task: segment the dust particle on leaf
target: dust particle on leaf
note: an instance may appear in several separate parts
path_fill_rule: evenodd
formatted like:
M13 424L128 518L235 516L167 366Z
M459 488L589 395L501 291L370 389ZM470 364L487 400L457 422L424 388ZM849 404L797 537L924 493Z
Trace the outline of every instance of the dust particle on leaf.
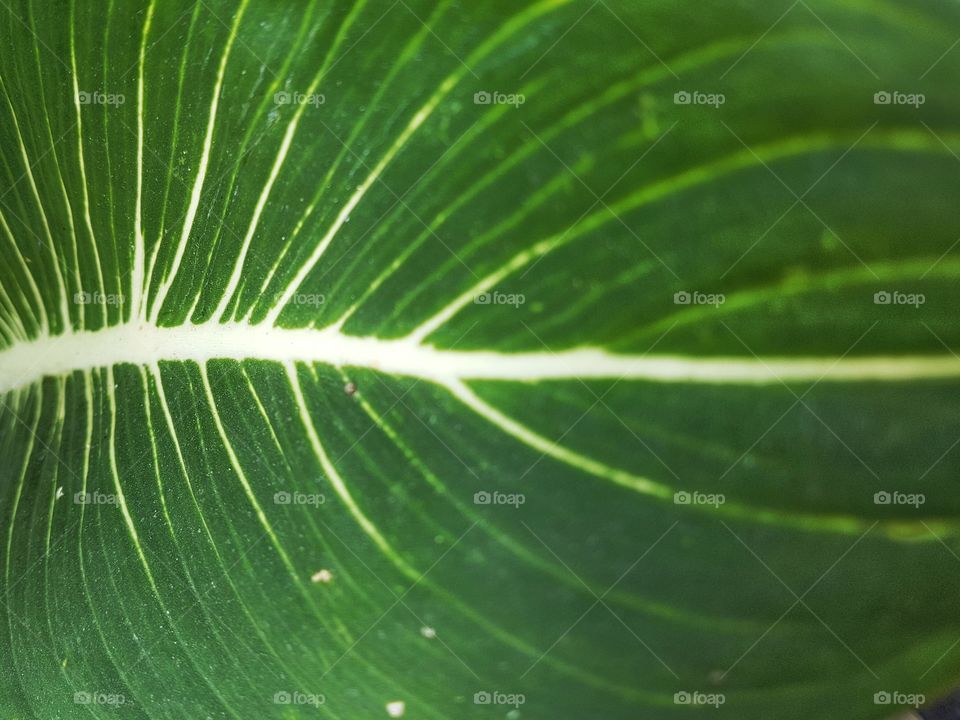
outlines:
M322 569L314 573L311 577L311 581L315 583L329 583L332 581L333 577L332 573L326 569Z

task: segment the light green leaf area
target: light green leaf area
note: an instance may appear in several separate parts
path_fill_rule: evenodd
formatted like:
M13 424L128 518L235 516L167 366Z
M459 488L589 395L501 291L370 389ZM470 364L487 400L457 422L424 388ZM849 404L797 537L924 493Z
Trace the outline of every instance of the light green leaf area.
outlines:
M18 720L64 718L651 719L687 717L876 720L950 690L960 673L958 437L960 221L957 211L960 5L930 0L888 1L447 0L8 1L0 14L0 716Z

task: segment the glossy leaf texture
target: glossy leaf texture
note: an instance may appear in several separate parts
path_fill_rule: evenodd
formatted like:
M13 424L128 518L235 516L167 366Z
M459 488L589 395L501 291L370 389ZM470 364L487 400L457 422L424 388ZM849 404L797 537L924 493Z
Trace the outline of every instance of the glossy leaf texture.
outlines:
M0 714L6 718L369 718L650 719L691 717L877 720L950 691L960 671L960 582L958 238L960 8L955 3L862 1L448 0L10 1L0 9L0 602Z

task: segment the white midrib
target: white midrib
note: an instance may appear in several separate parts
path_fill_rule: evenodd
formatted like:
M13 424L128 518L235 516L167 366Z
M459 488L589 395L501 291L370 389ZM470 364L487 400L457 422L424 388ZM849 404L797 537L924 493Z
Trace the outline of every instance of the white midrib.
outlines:
M43 337L0 350L0 394L28 385L46 376L60 376L71 372L128 363L147 366L164 361L192 361L200 363L218 359L310 362L371 369L391 374L416 377L448 385L460 380L535 381L557 379L621 378L663 382L726 384L768 384L796 381L892 381L960 377L960 358L952 355L847 357L841 359L825 357L699 357L614 354L594 347L559 351L508 353L489 351L439 349L407 339L383 339L345 335L337 330L286 329L261 325L210 323L167 328L141 323L132 323L104 329Z

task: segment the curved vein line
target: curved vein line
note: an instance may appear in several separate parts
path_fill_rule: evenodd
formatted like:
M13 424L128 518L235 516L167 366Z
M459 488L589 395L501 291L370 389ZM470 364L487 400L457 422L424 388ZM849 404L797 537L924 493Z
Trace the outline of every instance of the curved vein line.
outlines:
M478 281L474 285L424 321L407 336L411 341L419 342L441 327L477 297L495 287L500 281L551 252L599 228L624 213L656 202L673 193L708 184L722 177L756 167L760 164L849 145L849 140L826 133L795 136L753 148L753 152L742 150L641 187L622 199L591 214L592 207L565 231L541 240L516 254L500 267ZM863 141L862 146L901 151L920 151L942 153L945 148L927 134L911 129L896 129L891 131L876 132L874 137Z
M237 36L241 19L250 0L242 0L235 17L220 61L214 86L199 166L192 190L187 213L183 223L180 239L171 265L164 278L160 283L152 305L151 322L156 324L165 299L178 273L197 212L208 167L213 135L223 82L228 59L234 42Z
M454 213L497 179L536 151L546 151L542 142L530 137L520 148L495 164L489 171L438 213L425 231L420 233L384 271L364 289L362 294L333 325L340 328L360 307L430 236L430 232L438 230ZM592 98L569 110L565 116L541 132L544 140L549 141L566 129L574 126L597 111L661 80L671 76L661 64L656 64L627 79L611 85L598 97ZM704 48L682 54L669 60L668 64L679 72L694 70L742 51L751 40L736 38L718 42ZM499 106L500 113L495 108L485 114L488 122L480 121L474 137L443 158L445 165L449 162L506 112L506 106ZM361 248L341 277L352 277L349 269L364 257L367 249L377 245L376 240L391 226L389 222L378 224L377 230L366 247ZM521 94L529 96L545 81L539 79L520 89ZM461 253L469 253L473 248L484 244L486 233L464 247ZM807 33L784 33L776 39L783 40L805 37ZM570 174L562 171L558 176L568 179ZM334 295L339 283L327 294ZM418 188L427 173L417 181ZM530 209L529 197L524 207ZM510 227L503 222L496 227Z
M5 286L0 285L0 299L8 311L8 317L3 319L4 324L8 329L8 341L11 345L18 340L23 341L27 340L29 336L20 314L17 310L13 298L9 295ZM25 302L27 297L23 296ZM29 310L29 302L27 306Z
M84 591L83 595L90 613L99 638L106 654L116 670L118 676L128 687L132 687L124 674L122 666L117 660L105 635L98 615L93 602L93 596L87 576L83 545L84 531L88 523L84 522L88 505L81 503L79 512L80 516L77 526L77 552L81 581ZM93 377L90 371L85 371L83 375L84 399L84 406L86 410L86 426L81 479L81 493L87 493L90 465L90 457L94 446L93 439L94 410Z
M286 129L269 175L256 204L248 229L244 237L230 277L221 295L221 299L213 313L217 320L222 322L241 279L244 264L261 216L274 184L285 161L288 151L303 115L311 104L303 102L298 105ZM333 59L333 55L346 32L365 5L367 0L355 3L338 32L332 47L325 57L324 63L313 78L305 93L306 97L313 95Z
M357 504L349 490L328 456L318 436L305 400L295 366L291 361L283 364L298 408L302 425L306 429L311 447L338 495L363 531L395 566L399 571L416 584L420 584L436 593L449 602L467 617L509 647L530 657L537 657L542 654L515 634L504 629L449 593L426 577L432 566L425 572L420 572L408 564L385 538ZM576 667L555 658L544 658L546 662L562 672L588 685L599 687L626 697L656 704L665 703L668 696L646 690L621 686L580 667ZM472 525L463 535L472 530Z
M306 430L310 444L329 481L351 515L364 531L391 562L407 577L416 580L421 575L398 554L357 504L349 490L327 454L320 440L307 406L295 367L292 362L286 362L284 366L300 415L301 423Z
M168 172L158 215L159 219L156 239L153 245L144 282L144 296L140 310L140 318L145 318L155 267L161 250L165 224L165 217L173 178L175 174L173 170L180 132L180 120L183 103L183 91L186 74L187 63L197 20L202 3L197 0L194 4L192 15L178 69L178 79L176 103L172 120L173 124L173 130L170 143L170 151L167 163ZM182 14L174 26L183 18Z
M58 485L60 478L61 462L56 462L53 468L47 526L44 542L43 563L43 581L44 611L47 621L47 630L56 659L56 653L63 649L63 643L58 641L58 635L54 628L54 619L55 611L51 609L50 594L51 585L50 578L50 556L53 549L52 536L56 506ZM66 396L69 379L65 378L58 384L57 431L56 451L53 453L58 457L63 454L63 429L66 416ZM65 666L59 663L60 667L60 672L66 682L71 686L76 686L76 682L67 671ZM63 541L66 536L66 528L56 544Z
M6 319L0 316L0 338L6 340L8 344L14 342L14 339L18 337L18 334L12 326L7 323ZM11 317L16 317L14 312Z
M112 113L105 102L102 106L102 140L103 158L106 171L106 182L103 189L106 195L105 218L112 247L112 264L117 292L123 293L125 275L129 272L129 268L121 272L122 267L120 246L117 241L116 205L113 186L125 187L126 178L121 182L114 182L114 164L109 144ZM114 18L115 0L109 0L106 13L102 38L102 61L100 81L105 92L111 85L110 81L111 33L111 22ZM123 310L117 314L117 322L123 322Z
M254 385L241 362L240 370L246 381L250 394L257 406L258 412L269 431L276 447L286 463L286 455L277 436L272 423L268 417ZM395 679L384 675L375 664L371 663L368 659L360 655L360 662L375 676L391 686L396 684ZM313 530L322 546L331 557L336 557L330 546L312 518L307 514L307 521ZM345 627L341 626L343 636L347 643L351 643L350 648L356 645L360 638L355 639ZM410 698L415 698L408 689L397 687L397 691L402 691ZM362 589L351 579L347 579L358 592ZM325 661L330 668L329 661ZM368 596L364 594L364 600ZM375 607L371 603L370 608ZM292 471L287 464L288 470Z
M78 247L78 241L73 214L73 208L64 182L59 160L55 149L60 140L70 133L72 128L69 128L55 140L50 119L51 114L47 108L45 87L43 77L39 43L41 42L35 28L33 4L29 2L27 6L29 24L28 28L33 38L33 46L37 72L38 93L43 111L44 121L50 145L49 149L39 156L35 162L36 165L47 155L51 156L56 172L57 182L62 195L65 207L67 223L72 241L74 279L79 290L83 290L83 283L81 278ZM78 325L81 330L85 326L84 308L80 307L78 311Z
M430 116L438 105L469 71L468 65L473 67L506 39L533 20L548 11L567 3L572 0L543 0L514 17L470 54L465 64L447 76L427 102L414 115L378 163L341 209L330 227L310 256L286 286L273 308L266 315L262 321L269 325L275 325L280 314L320 259L353 210L397 154Z
M3 590L3 611L7 618L12 665L17 671L16 683L21 689L21 697L28 697L24 690L23 676L21 670L24 664L16 662L13 621L13 612L8 603L7 595L9 587L11 560L14 531L27 470L34 448L34 444L41 414L42 387L36 388L37 400L34 420L30 429L28 442L19 478L16 485L10 511L5 554L5 560ZM10 410L14 422L20 421L17 411Z
M616 591L608 595L618 605L641 612L647 616L659 618L684 626L754 633L764 628L763 623L687 612L678 606ZM362 394L358 394L355 398L368 417L374 421L375 427L384 433L412 466L420 473L432 488L449 501L466 520L473 521L483 519L474 508L458 499L429 467L424 463L404 440L400 433L384 416L380 414ZM544 560L510 535L481 522L479 529L495 542L502 545L518 559L557 582L575 589L582 588L581 583L574 580L568 571ZM597 596L605 589L592 581L590 587ZM339 374L344 383L349 382L349 376L341 369ZM399 403L395 402L387 412Z
M648 337L657 337L669 328L693 324L708 318L714 319L759 306L768 301L782 300L821 290L829 291L864 283L872 283L876 281L915 280L925 273L931 278L954 279L960 276L960 258L950 258L937 262L934 257L883 262L874 261L868 269L861 264L844 266L825 270L813 275L787 278L775 283L747 287L729 295L726 302L720 306L705 308L701 306L675 306L672 313L640 327L619 339L618 343L629 344Z
M313 599L304 587L301 577L280 541L257 498L241 465L224 427L214 399L205 363L198 363L205 395L214 422L230 463L264 531L269 538L294 583L313 608Z
M174 529L173 523L168 511L164 489L160 474L160 467L153 427L150 406L148 375L141 366L138 373L143 389L144 410L148 432L147 436L150 440L153 464L162 513L172 540L178 551L178 556L185 576L195 597L199 599L200 595L190 573ZM229 704L220 692L216 683L212 683L208 677L197 664L191 653L185 652L191 664L220 703L233 715L235 714ZM155 585L152 574L146 561L141 559L158 602L167 617L171 628L185 650L190 645L185 643L174 621L169 621L170 614ZM125 508L125 502L121 497L121 506ZM209 616L206 608L203 608L204 614ZM135 532L131 520L131 530ZM109 390L113 390L113 382ZM114 477L119 479L116 472Z
M70 33L69 42L72 87L74 95L74 107L76 115L77 151L78 167L80 175L84 221L95 263L100 292L105 295L106 289L101 258L98 245L93 228L90 207L88 184L83 146L83 132L77 64L76 59L75 20L75 0L71 0L69 14ZM104 327L108 324L108 313L106 304L101 304Z
M21 288L21 293L25 304L37 326L40 336L50 333L50 327L44 302L39 290L38 284L15 239L2 209L0 209L0 223L14 251L19 262L23 277L25 277L33 295L37 306L36 311Z
M47 247L52 260L53 269L60 291L60 309L62 320L62 325L65 329L70 326L70 318L66 286L55 249L55 245L44 206L41 200L33 174L32 168L22 136L18 119L12 101L5 84L0 75L0 85L13 121L19 147L21 158L25 168L27 178L35 201L40 214L40 218L48 241Z
M41 414L42 398L42 387L36 387L37 401L32 427L28 426L29 436L23 462L12 500L10 504L10 511L5 562L4 588L9 584L13 536L20 502L25 482L26 474L30 458L33 452L38 427ZM11 411L15 418L19 418L15 412Z
M329 185L350 147L364 128L372 113L365 113L353 127L345 143L341 143L341 148L322 181L318 183L318 188L307 207L300 216L290 235L261 284L260 291L261 296L266 295L266 290L300 232L324 196ZM377 91L370 100L369 105L374 108L390 87L395 78L415 54L430 29L425 25L402 50L394 60L388 73L379 84ZM444 4L438 6L427 22L432 22L446 11L448 5ZM249 320L256 306L254 301L244 316L245 321ZM323 74L328 74L336 63L335 61ZM377 22L389 13L389 9ZM371 25L364 34L372 29Z
M229 174L229 181L225 190L219 193L224 200L206 255L198 291L185 317L193 317L202 298L202 290L220 241L230 206L239 172L247 157L269 133L271 117L267 116L267 128L263 130L250 146L250 141L258 127L257 120L263 115L263 111L271 104L283 78L287 77L294 60L302 51L301 45L311 23L317 0L310 0L295 38L290 43L289 51L285 56L283 64L276 73L251 117L236 152L236 159L228 173L224 173L214 184L218 186ZM241 241L240 236L228 228L231 234ZM330 52L335 50L336 40ZM261 74L267 69L262 67Z
M143 295L146 270L145 245L142 223L143 154L144 136L144 70L147 41L152 23L157 0L151 0L144 23L139 51L139 63L137 89L137 133L136 188L134 225L135 229L134 246L133 271L131 275L131 295L129 303L129 319L141 316L141 304Z
M157 585L152 571L146 556L137 530L128 506L121 482L116 456L116 424L117 412L114 375L112 368L106 368L107 378L106 391L110 416L110 427L107 442L109 464L120 511L152 593L178 642L181 647L188 647L174 622L169 619L170 613ZM192 654L186 653L189 661L229 714L238 720L240 717L196 663ZM151 441L155 447L155 442Z
M623 487L664 502L672 503L674 494L678 489L601 462L562 446L503 413L483 400L460 381L450 381L444 385L463 404L513 438L545 455L592 476L603 478ZM826 531L852 535L861 535L868 529L876 525L893 538L903 537L905 531L913 536L921 536L925 521L904 520L880 521L838 514L790 513L764 507L746 505L729 501L718 507L693 505L676 506L708 515L727 516L747 521L811 531Z
M216 543L198 500L186 464L179 438L167 400L160 369L157 364L151 364L148 369L154 385L168 432L173 443L178 462L190 498L206 539L228 584L251 625L267 647L273 649L266 636L229 573L229 569ZM292 678L296 673L291 673Z
M217 320L222 321L232 300L242 276L243 267L254 235L274 184L284 163L302 114L309 105L303 102L299 106L284 135L266 183L262 190L255 206L251 220L246 233L241 243L241 247L227 284L221 295L221 299L213 313ZM312 84L306 94L311 95L315 89Z
M114 605L114 612L120 615L122 624L126 627L127 632L134 634L136 626L125 604L117 582L117 577L122 570L126 569L130 559L136 557L136 552L122 559L116 557L107 551L108 545L104 527L113 523L113 518L103 519L107 507L102 504L95 504L96 530L99 543L100 557L96 558L98 569L108 568L105 576L110 592L105 593L119 599ZM118 661L108 649L112 661L119 675L132 692L141 691L151 683L142 672L132 673L136 666L145 661L156 681L162 676L156 666L155 658L142 648L139 658L133 663ZM116 443L109 439L110 448L103 449L103 437L112 437L116 414L109 409L108 383L111 390L114 384L111 369L106 369L101 375L101 389L97 399L100 403L101 416L110 415L108 428L104 436L100 438L101 442L95 443L101 467L106 456L107 471L112 474L113 470L110 454ZM109 625L116 629L117 625L111 616ZM89 594L90 588L85 584L85 591ZM105 411L103 407L105 401L108 405ZM111 561L117 563L111 566ZM103 593L96 593L102 597Z

